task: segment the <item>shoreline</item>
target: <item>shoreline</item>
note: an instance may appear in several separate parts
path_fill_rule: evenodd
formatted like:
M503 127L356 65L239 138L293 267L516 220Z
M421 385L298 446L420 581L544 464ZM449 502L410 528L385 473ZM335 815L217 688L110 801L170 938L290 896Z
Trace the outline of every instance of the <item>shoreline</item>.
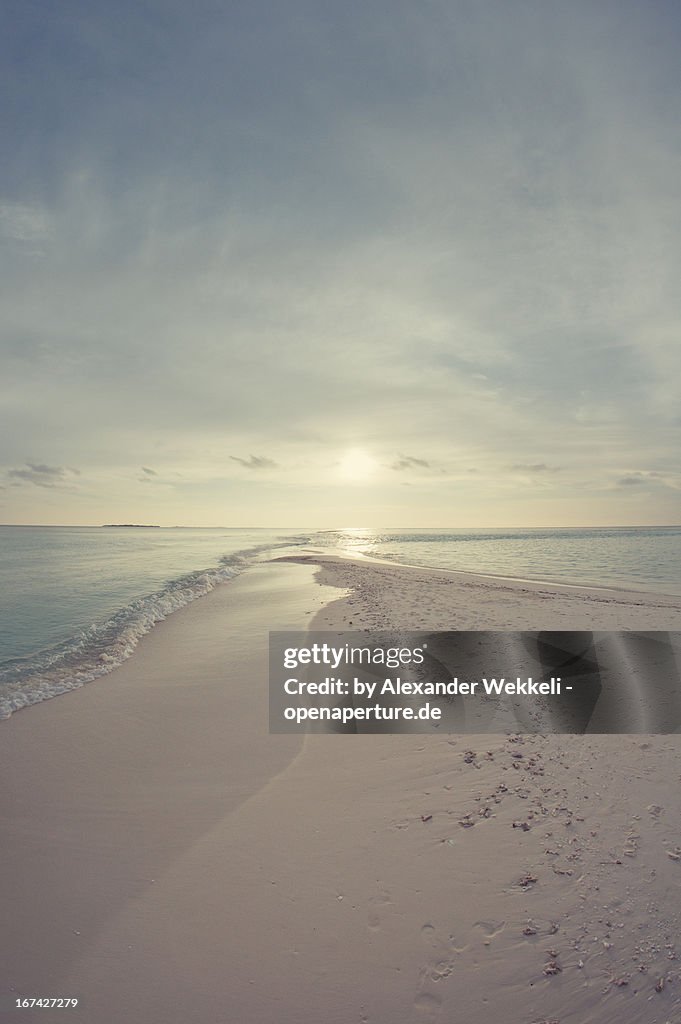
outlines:
M607 593L612 591L641 596L658 596L677 600L681 605L681 594L671 594L665 591L649 590L638 590L633 587L610 584L573 581L562 581L555 579L535 577L509 576L492 573L482 573L469 570L423 565L398 561L339 549L339 552L329 552L329 554L338 554L338 557L407 569L418 569L481 580L486 580L551 587L559 590L563 588L586 590L596 592L603 591Z
M519 630L630 629L676 631L681 629L681 597L628 590L614 590L592 587L571 587L476 574L339 555L335 553L303 553L281 556L272 560L316 566L319 582L354 590L349 609L361 615L364 628L409 627L418 616L422 628L437 630L460 629ZM419 588L427 595L426 606L413 598L413 591ZM355 623L348 613L344 618L344 627ZM323 614L318 628L323 629Z
M337 549L311 549L295 554L274 556L263 561L255 561L243 571L268 563L285 562L316 565L331 585L335 585L334 566L367 566L385 570L388 576L394 571L395 578L413 582L417 573L421 584L440 579L463 588L472 597L474 589L493 597L495 589L497 597L512 596L514 600L526 603L530 594L537 594L545 601L574 598L590 602L592 611L598 602L647 609L647 619L655 615L655 608L659 611L660 622L673 622L676 617L681 623L681 596L654 591L639 591L629 588L581 583L565 583L458 570L441 567L413 565ZM213 583L207 593L199 593L185 604L166 611L150 625L137 626L133 648L113 654L109 665L101 655L94 660L89 655L86 665L75 665L66 671L58 662L0 688L0 723L9 719L17 712L85 687L99 679L108 677L133 656L143 638L186 606L211 594L215 588L232 584L238 575ZM7 694L19 694L21 700L29 685L32 689L32 701L14 706L5 706L10 699ZM142 601L153 601L164 595L163 591L145 596ZM680 626L671 624L638 628L676 629ZM217 573L222 571L220 565L197 573ZM477 628L515 628L507 623L498 627L478 625ZM611 616L604 628L614 628ZM524 629L544 628L536 625L524 625ZM34 699L38 692L43 694L40 699ZM572 615L577 606L572 601ZM72 638L63 644L72 643Z
M7 923L0 939L3 966L0 1020L82 1024L184 1024L215 1019L250 1024L441 1024L459 1018L482 1024L496 1017L512 1024L558 1019L563 1024L645 1024L674 1019L681 1007L681 973L675 943L681 926L679 736L270 735L267 730L267 630L274 628L373 628L387 609L401 625L432 628L472 614L482 629L505 617L515 630L542 610L546 622L559 618L576 629L627 612L631 625L661 611L616 601L595 602L447 579L420 569L400 571L327 558L321 566L304 559L260 563L159 623L114 673L0 724L1 806L4 857L0 893ZM79 997L76 1010L15 1010L17 996Z

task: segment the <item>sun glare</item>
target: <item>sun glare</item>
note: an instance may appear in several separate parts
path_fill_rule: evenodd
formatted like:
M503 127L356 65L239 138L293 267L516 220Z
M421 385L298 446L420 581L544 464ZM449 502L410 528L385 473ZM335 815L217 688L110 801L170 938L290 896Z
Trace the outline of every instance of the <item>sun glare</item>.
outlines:
M339 464L339 474L342 479L352 482L368 481L375 473L377 464L373 458L365 451L361 449L353 449L347 451L342 457Z

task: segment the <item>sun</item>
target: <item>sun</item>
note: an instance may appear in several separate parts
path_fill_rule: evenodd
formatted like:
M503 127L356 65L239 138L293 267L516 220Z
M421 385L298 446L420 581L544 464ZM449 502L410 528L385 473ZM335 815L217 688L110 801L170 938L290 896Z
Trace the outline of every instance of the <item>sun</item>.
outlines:
M339 474L342 479L351 482L362 482L371 479L375 474L377 467L377 463L367 452L362 449L350 449L342 457L339 464Z

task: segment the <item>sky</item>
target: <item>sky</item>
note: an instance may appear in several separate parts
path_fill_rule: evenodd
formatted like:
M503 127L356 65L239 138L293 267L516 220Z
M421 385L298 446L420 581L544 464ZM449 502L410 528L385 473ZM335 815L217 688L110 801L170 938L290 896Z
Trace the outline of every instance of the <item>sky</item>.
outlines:
M3 159L0 171L0 523L83 524L119 522L204 526L438 527L675 524L681 522L681 121L681 10L676 0L344 0L134 0L3 0L0 97Z

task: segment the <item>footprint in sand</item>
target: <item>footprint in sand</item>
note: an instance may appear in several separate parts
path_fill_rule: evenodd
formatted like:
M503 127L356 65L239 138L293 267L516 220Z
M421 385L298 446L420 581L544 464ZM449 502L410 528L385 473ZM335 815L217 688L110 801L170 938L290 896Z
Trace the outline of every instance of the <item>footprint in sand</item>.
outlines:
M421 992L415 997L414 1004L414 1008L418 1016L418 1020L435 1021L440 1019L442 1011L442 1001L440 997L427 992Z
M421 929L421 937L424 943L431 949L439 948L440 944L437 935L435 927L429 923L425 923Z
M453 972L459 956L468 948L465 942L461 943L455 935L451 934L446 938L439 934L434 926L428 922L421 929L420 935L422 941L428 950L427 960L421 971L422 982L439 982L449 977Z
M367 917L367 926L372 931L378 931L382 925L385 914L388 907L392 906L392 900L390 894L386 891L382 891L378 895L371 897L368 904Z
M499 922L489 921L479 921L474 923L473 928L478 929L482 932L485 938L484 941L488 943L499 935L504 931L506 922L504 921Z

